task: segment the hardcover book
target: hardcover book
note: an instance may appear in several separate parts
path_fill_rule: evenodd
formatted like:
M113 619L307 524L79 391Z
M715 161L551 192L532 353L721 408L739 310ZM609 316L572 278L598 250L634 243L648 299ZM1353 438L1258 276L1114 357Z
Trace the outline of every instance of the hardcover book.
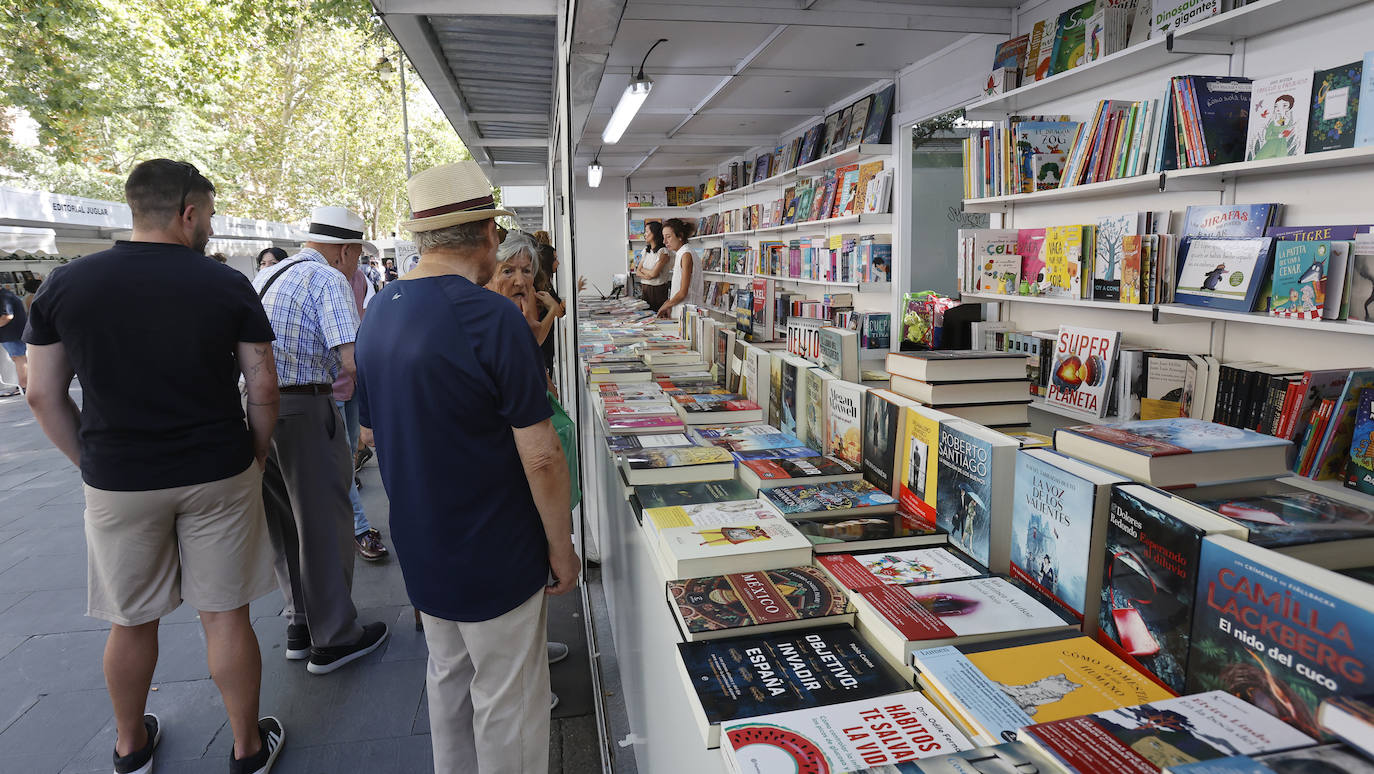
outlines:
M693 641L851 622L847 595L817 568L808 566L676 580L667 582L667 596L685 640Z
M894 492L894 479L893 475L896 453L899 446L898 425L902 413L901 398L883 390L870 390L863 395L864 418L862 443L863 447L862 466L865 479L881 491Z
M1016 158L1020 168L1021 193L1031 193L1038 189L1039 176L1033 165L1033 159L1037 156L1047 156L1051 155L1065 157L1072 144L1080 123L1072 121L1023 121L1015 124L1014 135Z
M1186 208L1182 236L1190 236L1216 238L1240 238L1266 236L1270 225L1276 220L1280 205L1267 203L1244 205L1191 205Z
M658 527L658 547L664 580L804 565L811 555L810 542L783 519L771 518L753 520L740 518L709 526L699 525ZM723 506L734 506L747 501L717 504Z
M1090 0L1083 4L1073 7L1059 15L1054 37L1049 74L1053 75L1067 71L1084 63L1086 46L1086 21L1095 11L1095 0Z
M1056 339L1046 403L1098 418L1106 416L1109 403L1109 391L1121 335L1120 331L1065 326L1061 326Z
M1269 305L1270 315L1303 319L1320 319L1323 315L1327 281L1327 266L1331 263L1333 243L1328 241L1275 241Z
M817 557L817 563L841 586L853 592L887 585L905 586L937 581L979 577L985 574L982 570L964 561L951 550L936 547L897 551L885 551L873 553L836 553Z
M725 432L717 429L697 428L706 444L725 449L732 452L744 452L788 448L805 447L802 441L793 435L776 431L776 428L766 425L748 425L743 427L761 428L772 432L761 433L717 435L715 434Z
M1180 268L1174 298L1179 303L1245 312L1254 311L1269 272L1274 240L1268 237L1224 239L1186 237L1181 240L1178 258Z
M940 423L937 463L936 525L949 533L951 543L993 572L1003 573L1009 571L1011 500L1014 457L1020 443L967 420L952 419Z
M1272 77L1257 79L1253 82L1247 136L1246 161L1297 156L1305 153L1308 131L1309 109L1311 101L1313 74L1309 69Z
M1328 696L1358 694L1369 690L1370 641L1374 641L1374 616L1368 585L1227 536L1212 536L1203 543L1198 580L1198 610L1193 621L1194 650L1186 687L1189 692L1222 690L1247 699L1302 732L1319 737L1326 736L1315 721L1319 702Z
M1312 97L1306 147L1306 153L1313 153L1354 147L1363 73L1363 61L1356 61L1340 66L1314 72L1312 84Z
M1357 411L1354 426L1354 435L1350 449L1345 478L1345 487L1374 496L1374 388L1366 388L1360 391Z
M760 489L760 495L786 516L817 516L829 514L836 516L860 515L868 513L889 513L896 510L896 499L865 481L859 479L818 484L808 484Z
M889 133L889 125L892 114L895 91L895 83L875 93L873 103L869 109L863 135L862 142L875 144L887 142Z
M1125 238L1139 235L1143 219L1138 212L1098 217L1095 232L1094 265L1092 298L1101 300L1116 301L1122 300L1122 279L1124 272Z
M1128 421L1110 425L1083 425L1057 429L1054 436L1057 450L1140 481L1163 487L1206 484L1283 475L1286 470L1290 442L1245 429L1188 418Z
M681 675L694 702L692 708L707 748L719 747L720 724L771 713L879 697L907 690L910 686L849 626L833 626L812 630L684 643L678 645Z
M725 756L732 770L761 774L789 774L813 772L900 771L922 758L958 752L973 747L957 726L920 693L909 693L773 714L723 725Z
M1253 755L1309 746L1316 740L1275 719L1266 717L1256 706L1218 690L1028 726L1019 738L1081 774L1112 774L1125 771L1150 774L1175 765L1239 755Z
M1076 619L1085 623L1085 631L1090 634L1096 629L1104 557L1095 547L1103 544L1107 527L1111 485L1125 480L1117 475L1046 449L1021 450L1017 455L1012 524L1011 575L1033 586L1067 609Z
M822 446L824 453L861 467L863 454L861 413L867 388L847 381L832 380L825 383L827 404L827 414L825 424L826 443Z
M1169 496L1141 485L1131 484L1113 487L1106 535L1098 618L1098 640L1114 653L1177 693L1182 693L1189 669L1192 617L1197 606L1196 589L1202 540L1209 533L1224 532L1240 536L1243 530L1222 520L1205 518L1198 510L1181 509Z
M1082 226L1071 225L1047 227L1044 245L1046 283L1041 295L1052 297L1077 299L1083 297L1082 287L1084 234Z
M720 481L692 482L674 485L656 485L635 487L635 495L644 509L714 503L754 499L757 493L732 478Z
M954 717L961 721L976 743L986 744L1017 739L1019 729L1034 723L1063 719L1095 712L1170 698L1173 694L1154 683L1085 635L1007 647L985 646L948 646L914 651L912 659L920 684Z

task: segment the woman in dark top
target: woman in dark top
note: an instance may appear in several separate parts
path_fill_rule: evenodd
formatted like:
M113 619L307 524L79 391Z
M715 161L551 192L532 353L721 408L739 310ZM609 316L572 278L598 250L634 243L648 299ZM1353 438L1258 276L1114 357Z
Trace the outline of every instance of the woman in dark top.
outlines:
M561 318L565 313L565 306L555 290L553 283L554 272L558 269L558 262L555 249L550 245L544 244L539 246L539 257L540 271L536 281L537 289L549 294L557 305L556 316ZM553 368L556 352L555 335L549 335L540 345L544 356L546 371L552 376Z

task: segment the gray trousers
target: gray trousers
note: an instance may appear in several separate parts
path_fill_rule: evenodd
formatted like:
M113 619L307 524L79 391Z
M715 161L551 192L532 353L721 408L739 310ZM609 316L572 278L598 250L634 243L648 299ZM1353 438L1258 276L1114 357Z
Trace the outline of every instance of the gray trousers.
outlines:
M308 624L313 647L328 647L352 644L362 636L351 594L354 561L353 516L347 492L352 479L352 457L341 418L331 395L282 394L280 411L263 481L263 495L271 541L275 552L275 574L286 603L284 612L289 624Z

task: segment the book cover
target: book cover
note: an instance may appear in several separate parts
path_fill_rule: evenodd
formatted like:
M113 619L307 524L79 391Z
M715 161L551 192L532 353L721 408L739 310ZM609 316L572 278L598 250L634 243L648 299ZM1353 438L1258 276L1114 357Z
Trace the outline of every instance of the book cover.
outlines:
M1302 155L1305 151L1313 80L1313 74L1309 69L1272 77L1257 79L1253 82L1247 136L1246 161Z
M673 434L608 436L608 446L613 453L620 453L648 449L697 445L683 433Z
M740 451L732 452L734 459L740 462L776 459L813 457L821 456L819 451L810 447L799 446L797 447L787 447Z
M953 722L919 692L894 695L822 707L777 713L722 726L723 748L732 770L763 774L796 774L804 772L898 771L920 759L969 749L973 746Z
M862 143L881 143L886 141L892 112L895 93L895 83L875 93L873 103L869 110L862 139Z
M709 725L771 713L883 696L908 689L907 684L847 625L800 632L783 632L754 637L742 637L677 644L686 683L692 687Z
M1264 714L1253 705L1222 692L1213 691L1033 725L1025 729L1021 739L1033 742L1079 772L1128 772L1151 774L1167 767L1237 755L1250 755L1308 746L1314 739Z
M813 567L800 567L676 580L667 582L668 594L677 607L687 632L696 633L724 631L749 626L821 618L845 614L848 608L848 598L823 572Z
M641 417L607 418L607 426L612 433L621 432L658 432L685 429L682 422L677 416L656 416L654 417Z
M897 500L866 481L840 481L806 485L797 485L762 489L759 494L786 516L823 514L828 511L860 510L868 508L894 510Z
M800 441L793 436L784 433L775 426L767 424L744 425L701 426L693 428L692 433L703 441L715 445L729 445L714 443L718 441L725 442L767 436L783 436L791 441L782 445L800 445Z
M1029 725L1170 698L1172 694L1108 652L1089 637L1080 636L1037 643L989 649L949 646L915 651L912 658L922 685L946 697L957 711L966 714L980 735L999 740L1016 740L1018 730Z
M1189 205L1185 212L1182 236L1235 238L1265 236L1270 223L1277 219L1276 215L1279 205L1268 203L1244 205Z
M1125 250L1124 239L1130 236L1138 236L1141 218L1137 212L1099 217L1096 223L1092 299L1115 301L1122 300L1122 281Z
M839 217L854 214L854 209L858 196L859 169L855 166L845 171L837 190L838 203L832 217Z
M882 514L866 514L850 518L830 518L823 514L816 518L792 518L791 524L810 539L817 555L856 550L875 550L923 545L943 545L945 539L943 533L932 527L928 527L895 512Z
M898 424L901 414L901 406L889 400L877 391L870 390L863 395L864 418L862 443L863 449L862 463L865 479L884 492L894 492L894 472L895 456L899 445Z
M1119 331L1066 326L1061 326L1055 342L1050 383L1045 399L1047 403L1099 418L1106 416L1109 400L1110 378L1114 368L1121 335Z
M796 448L806 446L797 437L786 433L776 432L776 428L765 425L753 427L762 427L773 432L749 434L733 434L721 436L702 435L703 440L708 444L734 452L759 451L786 448ZM720 430L710 430L712 434Z
M812 368L801 372L806 408L800 429L804 431L800 435L806 445L819 449L823 447L826 439L825 420L827 407L826 400L826 383L835 379L832 374L820 368Z
M1061 73L1083 64L1085 58L1086 38L1086 20L1093 14L1095 7L1095 0L1091 0L1061 13L1058 17L1051 58L1050 75Z
M1022 260L1020 255L1007 253L985 257L977 267L974 290L978 293L987 294L1017 295L1021 276Z
M739 519L711 526L669 527L659 529L659 545L670 579L689 575L791 566L805 561L810 551L810 541L784 520L771 518L758 521Z
M1022 256L1021 279L1024 290L1018 289L1019 294L1040 295L1048 286L1048 274L1045 261L1044 248L1046 228L1025 228L1018 230L1016 253Z
M1353 370L1341 391L1339 399L1334 401L1332 413L1325 429L1313 441L1316 446L1310 477L1319 480L1329 480L1345 476L1348 454L1354 443L1354 430L1361 391L1374 386L1374 370Z
M769 521L780 522L784 521L781 515L762 499L692 504L659 508L646 508L645 515L651 527L659 531L673 528L708 527L747 522L765 523Z
M1138 304L1142 302L1142 237L1138 235L1123 236L1122 245L1120 299L1121 303Z
M1196 96L1197 115L1194 122L1201 130L1202 147L1197 149L1205 154L1204 162L1209 165L1237 162L1245 160L1245 145L1248 127L1250 101L1253 85L1250 78L1227 76L1196 76L1187 76L1190 88Z
M1317 71L1313 74L1311 107L1306 147L1306 152L1311 153L1354 147L1364 61L1356 61L1336 67Z
M1020 168L1021 193L1030 193L1040 189L1041 175L1033 166L1033 158L1038 157L1059 156L1061 171L1063 161L1072 145L1080 123L1072 121L1023 121L1015 124L1013 132L1018 164ZM1054 185L1046 187L1058 187L1058 173L1056 171Z
M1056 613L1005 579L996 576L904 586L875 586L856 592L852 599L861 600L879 614L892 630L909 643L1030 630L1064 627L1065 623Z
M1098 617L1098 639L1113 652L1140 667L1176 693L1182 693L1189 665L1191 629L1203 531L1140 497L1129 487L1115 487L1111 496L1103 566L1103 576Z
M755 499L755 492L734 479L720 481L697 482L669 485L658 485L635 487L635 495L644 509L714 503Z
M1331 695L1356 695L1370 691L1370 643L1374 641L1374 618L1367 586L1337 574L1226 536L1211 536L1202 545L1198 592L1198 609L1193 622L1194 649L1186 689L1191 692L1222 690L1245 699L1308 735L1324 737L1315 717L1321 700Z
M850 554L840 553L817 556L817 562L837 581L848 590L861 590L886 585L907 585L984 576L982 570L963 561L954 553L944 548L919 548L915 549Z
M991 746L978 747L971 750L926 758L897 768L898 774L978 774L985 772L1040 774L1054 771L1054 765L1049 757L1027 745L1015 741Z
M901 450L898 459L897 493L900 511L933 526L937 521L936 505L938 463L935 456L939 449L940 427L940 413L921 408L911 407L905 413L905 425L901 433Z
M1104 425L1083 425L1060 429L1060 431L1084 436L1148 457L1286 445L1286 441L1249 430L1188 418L1142 420Z
M1327 267L1332 256L1332 243L1327 241L1279 241L1275 242L1270 294L1269 311L1271 315L1303 319L1320 319L1324 308L1327 278Z
M1098 596L1098 586L1090 584L1090 575L1099 575L1093 580L1100 582L1101 562L1093 562L1094 537L1103 530L1097 522L1099 489L1095 483L1072 472L1062 456L1048 452L1027 453L1023 451L1017 454L1012 520L1011 575L1031 584L1070 610L1080 622L1089 608L1088 595Z
M1046 279L1046 286L1040 295L1062 298L1081 298L1083 230L1082 226L1070 225L1068 226L1055 226L1046 228L1044 247Z
M768 482L778 480L816 478L824 476L859 475L861 471L858 467L840 459L822 456L756 460L740 463L757 475L766 486Z
M862 213L864 209L867 189L870 181L884 169L884 163L881 159L860 165L856 183L856 190L852 212L846 214Z
M1222 0L1152 0L1151 10L1152 14L1152 37L1161 37L1189 23L1220 13L1222 9Z
M1195 499L1190 491L1181 492L1186 496L1247 528L1249 543L1269 548L1276 548L1322 542L1374 537L1374 511L1312 492L1293 488L1283 492L1248 494L1227 497Z
M1367 388L1360 391L1357 412L1355 418L1353 439L1350 448L1345 479L1345 487L1374 496L1374 389Z
M830 380L825 383L827 402L827 412L825 424L826 441L822 450L827 454L861 467L863 454L861 410L867 389L860 385L840 380Z
M940 423L937 456L936 526L948 532L951 542L983 566L990 566L991 510L993 506L993 445L987 440L964 430L953 422Z
M1181 240L1178 259L1180 266L1174 299L1181 303L1245 312L1253 310L1269 275L1274 240L1268 237L1224 239L1186 237Z
M1360 90L1360 99L1367 104L1374 104L1374 51L1365 52L1361 70L1362 74ZM1374 110L1360 111L1357 118L1355 136L1355 145L1360 147L1374 144Z

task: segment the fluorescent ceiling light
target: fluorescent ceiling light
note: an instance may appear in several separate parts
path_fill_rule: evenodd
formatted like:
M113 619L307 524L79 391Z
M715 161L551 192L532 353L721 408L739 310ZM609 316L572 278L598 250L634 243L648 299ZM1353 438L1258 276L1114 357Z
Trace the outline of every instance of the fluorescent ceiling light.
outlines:
M638 78L631 80L613 112L602 134L603 143L614 144L619 141L651 91L652 81L647 78Z
M602 179L603 168L599 161L595 160L587 167L587 181L590 188L598 188Z

